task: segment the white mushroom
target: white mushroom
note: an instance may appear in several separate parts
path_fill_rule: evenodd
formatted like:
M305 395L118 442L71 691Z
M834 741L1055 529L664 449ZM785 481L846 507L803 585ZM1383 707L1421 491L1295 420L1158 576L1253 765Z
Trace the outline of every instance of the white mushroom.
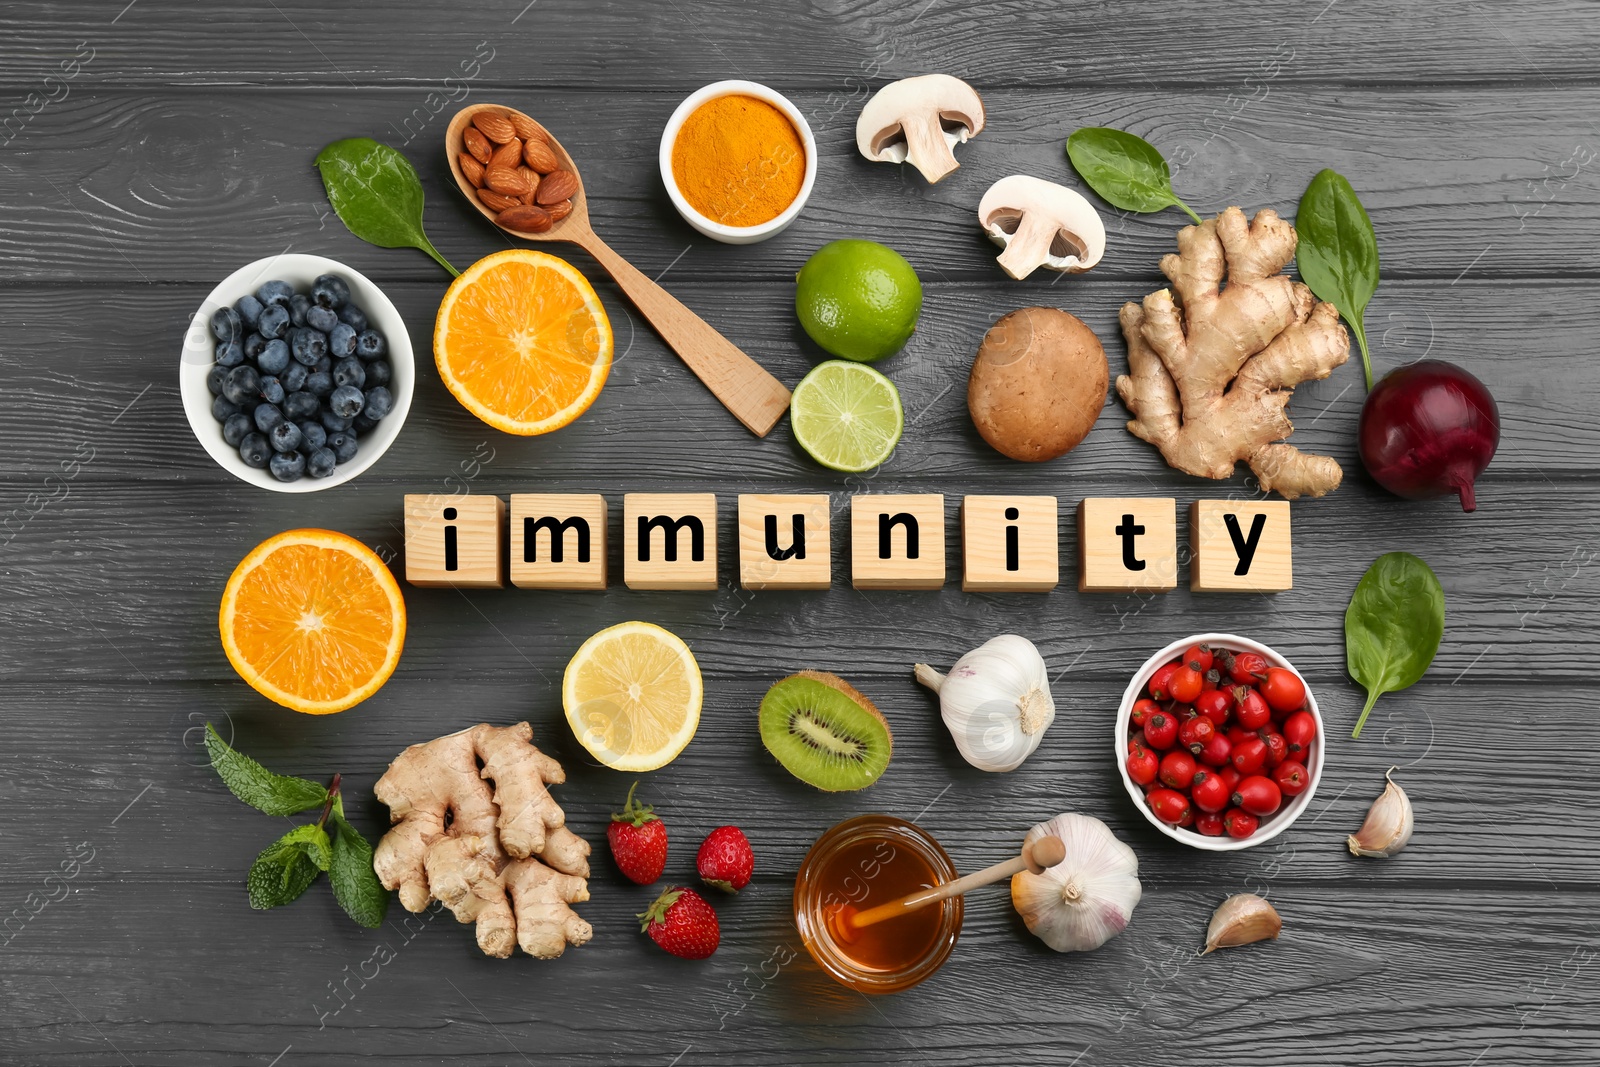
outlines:
M908 78L889 84L877 92L864 107L858 119L856 133L858 150L869 160L899 163L910 161L930 183L936 183L960 166L951 149L979 133L986 123L982 100L974 89L964 81L948 75L936 74Z
M1050 270L1075 273L1089 270L1101 260L1105 247L1105 230L1098 212L1083 196L1064 186L1026 175L1012 175L995 182L983 196L978 211L979 220L990 239L1006 249L998 258L999 265L1014 279L1025 278L1041 265Z

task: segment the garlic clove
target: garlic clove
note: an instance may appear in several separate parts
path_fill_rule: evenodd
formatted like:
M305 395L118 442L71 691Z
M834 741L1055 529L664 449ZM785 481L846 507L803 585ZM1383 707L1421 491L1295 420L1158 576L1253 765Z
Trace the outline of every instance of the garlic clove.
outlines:
M1240 946L1267 939L1277 939L1282 927L1281 917L1266 900L1254 894L1244 893L1229 897L1214 912L1208 927L1203 955L1208 954L1219 948Z
M1383 792L1373 803L1360 829L1347 837L1347 845L1351 853L1357 856L1388 858L1405 849L1413 831L1414 818L1412 806L1408 796L1390 777L1395 768L1391 767L1386 774L1387 785Z

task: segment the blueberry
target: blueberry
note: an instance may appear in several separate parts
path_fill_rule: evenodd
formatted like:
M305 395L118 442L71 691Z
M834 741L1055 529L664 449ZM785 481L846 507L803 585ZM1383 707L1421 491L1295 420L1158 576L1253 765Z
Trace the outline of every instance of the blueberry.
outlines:
M320 412L319 419L321 423L328 432L331 440L340 433L349 431L351 422L350 418L342 418L325 409Z
M254 295L246 294L235 302L234 307L246 327L253 331L256 327L259 316L264 306Z
M274 451L281 453L293 452L299 449L303 440L303 436L297 424L293 422L285 421L276 424L268 434L268 439Z
M261 401L281 406L284 401L286 393L284 387L278 378L270 376L260 377L258 397Z
M335 363L332 369L332 379L336 387L349 385L361 389L365 384L366 375L362 364L354 358L345 358Z
M231 368L239 365L244 362L245 354L239 341L236 340L217 344L215 352L215 362L222 366Z
M302 454L295 451L274 454L270 460L270 469L272 476L283 482L291 482L299 480L304 474L306 465L305 458Z
M254 411L253 416L257 429L264 433L268 432L275 426L284 420L283 412L277 405L268 403L260 403Z
M330 354L337 358L349 357L355 354L357 332L354 328L340 321L329 332L329 346Z
M310 451L305 469L312 478L324 478L330 476L334 471L338 461L335 452L330 448L323 447Z
M316 278L310 290L310 295L313 302L324 309L337 309L348 301L350 295L347 283L335 274L325 274Z
M322 405L316 396L308 391L298 391L287 395L282 408L289 418L297 421L311 418L317 415Z
M393 409L393 399L389 389L383 386L376 386L367 390L365 394L365 404L362 416L377 421L387 416Z
M332 392L334 387L331 375L325 372L313 372L308 375L304 388L315 397L326 397Z
M265 435L257 431L247 434L239 443L238 450L242 460L249 467L258 469L265 468L273 453Z
M264 338L271 339L282 337L290 326L290 315L287 309L276 304L265 307L258 319L257 330Z
M268 306L276 305L281 306L287 305L294 294L293 287L287 282L280 280L273 280L265 283L258 288L255 295L256 299L262 304Z
M392 369L388 362L379 360L366 365L365 369L367 386L386 386L391 383L392 375Z
M242 347L245 357L252 360L257 359L268 344L268 340L255 331L245 337Z
M358 449L358 442L354 434L346 432L332 432L327 439L327 447L333 451L337 462L342 464L351 460L356 456Z
M214 312L210 321L210 329L218 342L238 341L243 335L241 316L233 307L223 306Z
M360 414L366 401L359 387L344 385L335 388L328 400L329 409L337 416L343 418L352 418Z
M231 369L224 384L223 396L236 405L241 405L257 394L260 388L260 376L256 369L248 364L242 364Z
M211 409L214 418L219 422L225 422L230 416L239 413L240 409L238 405L231 402L224 396L218 396L213 399Z
M290 363L282 373L278 375L286 392L296 392L304 388L310 372L304 365L297 363Z
M290 343L294 359L308 366L312 366L327 354L327 337L321 333L311 328L300 328L293 333Z
M297 327L306 327L306 314L311 304L309 298L302 294L297 293L292 296L289 306L292 324Z
M306 325L324 333L330 332L339 322L335 313L327 307L313 306L306 311Z
M364 413L351 418L351 427L352 431L359 435L367 433L377 426L377 420L370 417Z
M304 443L303 450L310 453L325 446L328 431L318 422L308 420L298 423Z
M242 413L230 415L223 425L223 436L226 443L231 446L237 448L241 443L253 430L253 423L250 417Z
M267 343L257 358L257 365L263 373L273 375L281 374L288 366L290 361L290 351L288 343L281 339L273 339Z
M352 303L347 303L338 309L337 314L340 321L349 325L358 333L368 328L368 318L361 309Z
M382 357L386 352L386 343L382 335L371 329L363 330L358 336L356 352L361 359L369 361Z
M230 369L215 363L207 374L207 388L211 395L216 396L221 395L223 388L223 384Z
M332 356L324 355L310 369L315 373L327 373L331 375L333 364Z

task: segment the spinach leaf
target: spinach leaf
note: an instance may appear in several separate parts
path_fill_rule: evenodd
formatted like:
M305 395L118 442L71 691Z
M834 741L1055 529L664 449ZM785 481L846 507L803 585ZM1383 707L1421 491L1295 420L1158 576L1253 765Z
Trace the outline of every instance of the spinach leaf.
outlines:
M1298 237L1297 264L1301 277L1319 299L1334 304L1355 334L1362 357L1367 389L1373 387L1369 348L1363 321L1364 311L1379 282L1379 254L1371 221L1348 180L1331 169L1323 169L1312 180L1300 201L1295 221Z
M290 831L259 854L247 874L247 886L252 909L264 910L287 904L302 895L321 870L327 870L332 859L328 836L320 824L305 824Z
M330 203L350 231L359 238L384 248L411 247L419 248L456 277L461 273L445 260L426 237L422 221L424 194L420 179L411 164L399 151L368 138L352 138L329 143L314 160L320 171Z
M378 928L383 922L390 897L373 870L373 847L344 817L340 809L331 813L334 827L329 875L332 888L337 901L350 917L366 928Z
M1407 688L1423 676L1437 653L1444 632L1445 596L1436 575L1422 559L1406 552L1392 552L1377 558L1357 585L1345 615L1347 668L1351 676L1368 690L1368 698L1351 737L1358 737L1371 710L1380 695Z
M328 792L321 784L305 779L272 773L254 760L236 751L220 738L212 725L207 723L205 742L213 767L233 794L242 801L269 815L286 816L320 807L327 801Z
M1136 135L1110 128L1080 128L1069 137L1066 148L1067 154L1075 169L1101 198L1118 208L1139 213L1157 212L1171 206L1180 207L1199 225L1201 218L1173 193L1169 165L1157 149Z

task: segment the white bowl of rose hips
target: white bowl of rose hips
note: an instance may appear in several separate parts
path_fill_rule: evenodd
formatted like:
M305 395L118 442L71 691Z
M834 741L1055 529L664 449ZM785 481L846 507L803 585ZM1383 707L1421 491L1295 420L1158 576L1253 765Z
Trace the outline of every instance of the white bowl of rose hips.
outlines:
M1121 778L1136 806L1159 831L1188 846L1209 851L1235 851L1263 844L1285 831L1309 806L1324 765L1323 722L1315 698L1301 675L1281 655L1260 642L1229 634L1202 634L1175 641L1151 656L1134 675L1122 699L1115 731L1115 753Z

